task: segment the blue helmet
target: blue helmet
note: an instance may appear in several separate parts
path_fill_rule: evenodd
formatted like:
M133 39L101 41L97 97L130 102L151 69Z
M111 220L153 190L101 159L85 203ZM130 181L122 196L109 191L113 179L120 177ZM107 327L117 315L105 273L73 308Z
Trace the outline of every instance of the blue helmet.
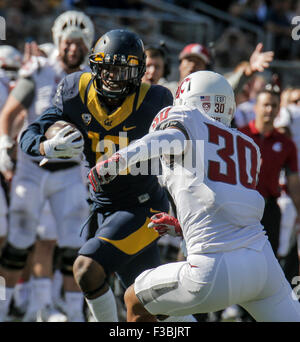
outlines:
M94 87L99 94L105 97L114 98L122 98L135 91L140 84L145 71L145 63L146 57L144 51L144 44L137 34L123 29L112 30L103 35L96 43L89 57L90 65L92 71Z

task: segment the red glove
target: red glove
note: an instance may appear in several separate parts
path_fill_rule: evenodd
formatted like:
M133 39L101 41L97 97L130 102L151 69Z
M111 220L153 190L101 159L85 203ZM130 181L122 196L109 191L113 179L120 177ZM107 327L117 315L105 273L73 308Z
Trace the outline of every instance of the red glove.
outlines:
M148 224L148 228L153 228L161 236L168 234L172 236L183 236L181 228L179 223L177 219L172 216L167 214L168 213L161 213L153 215L150 219L152 221Z
M114 178L116 178L119 173L120 167L120 163L126 163L124 159L120 154L116 153L112 156L112 157L104 161L102 161L96 164L90 171L88 175L89 180L92 186L94 191L97 192L101 191L101 187L102 185L110 183Z

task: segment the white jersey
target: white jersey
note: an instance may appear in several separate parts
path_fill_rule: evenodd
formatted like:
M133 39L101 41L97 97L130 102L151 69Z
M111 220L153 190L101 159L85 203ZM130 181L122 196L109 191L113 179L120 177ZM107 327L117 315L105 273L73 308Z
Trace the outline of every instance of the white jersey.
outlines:
M28 110L27 119L27 123L30 124L37 119L38 116L40 115L48 108L52 105L52 100L56 92L57 85L66 74L60 65L60 63L52 61L47 58L43 57L39 57L33 56L28 63L27 63L20 69L19 74L20 77L30 77L33 81L35 85L35 93L34 98Z
M0 69L0 95L1 93L0 102L0 109L1 111L8 97L10 89L10 80L6 73L3 69Z
M162 181L169 191L176 204L178 219L182 227L183 233L187 246L188 254L209 253L231 250L242 247L250 247L258 250L262 249L267 238L260 223L264 209L264 199L255 189L260 163L260 152L253 140L235 129L230 128L204 115L197 110L186 107L167 107L157 115L150 130L162 129L172 126L176 126L186 133L188 140L184 155L184 167L182 167L181 156L174 157L174 161L170 163L170 158L163 156L162 161L163 172Z
M45 110L53 105L52 101L54 97L59 83L67 74L63 69L57 59L56 60L43 57L39 57L33 56L28 63L27 63L20 69L19 74L20 77L30 77L34 81L35 87L35 94L32 102L29 108L28 108L26 121L24 128L36 120ZM29 158L33 160L38 161L42 159L41 157L32 157L24 154L19 147L19 151L21 158ZM60 159L54 159L50 161L61 162L62 160Z
M276 119L274 123L275 127L288 127L290 130L292 135L292 139L294 142L297 148L298 160L298 169L300 173L300 133L299 135L300 129L300 106L298 106L293 104L286 107L281 108L280 112Z

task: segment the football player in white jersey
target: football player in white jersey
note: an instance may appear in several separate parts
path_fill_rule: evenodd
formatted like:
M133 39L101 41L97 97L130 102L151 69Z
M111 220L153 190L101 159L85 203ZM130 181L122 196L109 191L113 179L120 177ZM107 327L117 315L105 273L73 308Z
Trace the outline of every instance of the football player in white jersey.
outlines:
M7 45L2 45L0 48L0 91L1 95L0 104L0 111L1 111L7 99L9 94L15 86L18 76L18 72L21 67L24 58L20 52L15 47ZM29 281L31 270L28 262L23 272L20 281L15 288L14 295L14 308L21 312L25 306L24 305L28 299L28 289L30 288ZM8 229L7 217L8 213L7 202L5 198L4 189L0 185L0 249L2 248L7 237ZM13 141L17 141L17 136L23 124L26 114L26 110L20 112L13 124L11 136ZM0 181L6 184L7 194L9 198L9 192L13 171L4 172L3 178ZM10 150L14 165L16 161L16 147ZM1 154L6 152L6 148L0 147L0 160L2 159ZM0 171L3 165L0 163Z
M22 55L17 49L12 46L6 45L2 45L0 48L0 91L1 95L0 102L0 110L2 109L8 96L10 92L14 86L18 71L21 66L22 60ZM3 245L5 238L7 234L7 204L3 188L1 184L1 178L0 181L0 250ZM2 150L0 145L0 155ZM1 163L0 165L0 171L1 169Z
M178 88L174 107L167 107L156 116L149 134L126 148L118 151L110 158L97 164L88 176L95 187L108 183L120 172L137 163L157 156L161 157L163 182L174 199L178 213L178 220L164 213L154 215L150 226L162 234L167 232L177 235L183 234L187 248L187 260L164 265L145 271L136 278L135 282L125 293L128 321L156 321L156 315L181 315L214 312L235 304L241 305L258 321L300 321L300 305L284 275L260 223L264 208L264 200L255 189L260 165L260 151L252 139L230 127L235 109L234 94L229 84L223 76L209 71L199 71L187 76Z
M47 320L51 311L51 288L53 240L57 238L58 245L61 250L62 266L61 270L64 276L65 308L69 321L83 321L82 310L83 298L73 278L72 269L73 261L77 255L77 251L84 242L84 237L74 228L84 221L88 213L87 196L87 190L82 178L82 174L79 157L68 161L56 160L47 163L43 168L39 167L39 159L30 157L19 150L16 171L12 184L8 239L0 261L0 273L6 280L6 300L0 302L0 321L5 318L13 289L25 264L29 252L36 240L37 229L45 202L48 201L55 219L57 232L45 231L45 254L48 247L43 267L34 280L33 289L37 290L35 298L38 303L39 315L38 319L43 321ZM94 39L94 27L92 21L84 13L76 11L67 11L57 18L52 29L54 42L58 53L57 59L33 56L20 70L20 78L14 90L10 95L2 111L0 122L0 146L9 147L12 143L10 135L11 121L22 109L27 108L27 120L30 125L44 110L50 106L58 84L63 77L67 74L87 68L82 66ZM0 162L5 170L11 170L12 165L8 150L3 148ZM52 251L48 249L52 243Z

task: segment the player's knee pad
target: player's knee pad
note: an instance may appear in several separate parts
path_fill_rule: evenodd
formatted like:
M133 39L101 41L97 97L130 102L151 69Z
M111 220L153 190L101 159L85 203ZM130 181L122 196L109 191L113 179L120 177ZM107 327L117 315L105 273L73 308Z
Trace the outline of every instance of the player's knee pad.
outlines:
M16 248L9 243L8 243L4 246L0 260L0 262L1 266L8 269L19 270L23 269L25 266L27 259L28 255L32 249L33 246L24 249L18 248Z
M59 249L61 264L60 269L62 274L66 275L73 276L73 266L74 262L78 255L78 249L66 247L65 248L61 248Z

